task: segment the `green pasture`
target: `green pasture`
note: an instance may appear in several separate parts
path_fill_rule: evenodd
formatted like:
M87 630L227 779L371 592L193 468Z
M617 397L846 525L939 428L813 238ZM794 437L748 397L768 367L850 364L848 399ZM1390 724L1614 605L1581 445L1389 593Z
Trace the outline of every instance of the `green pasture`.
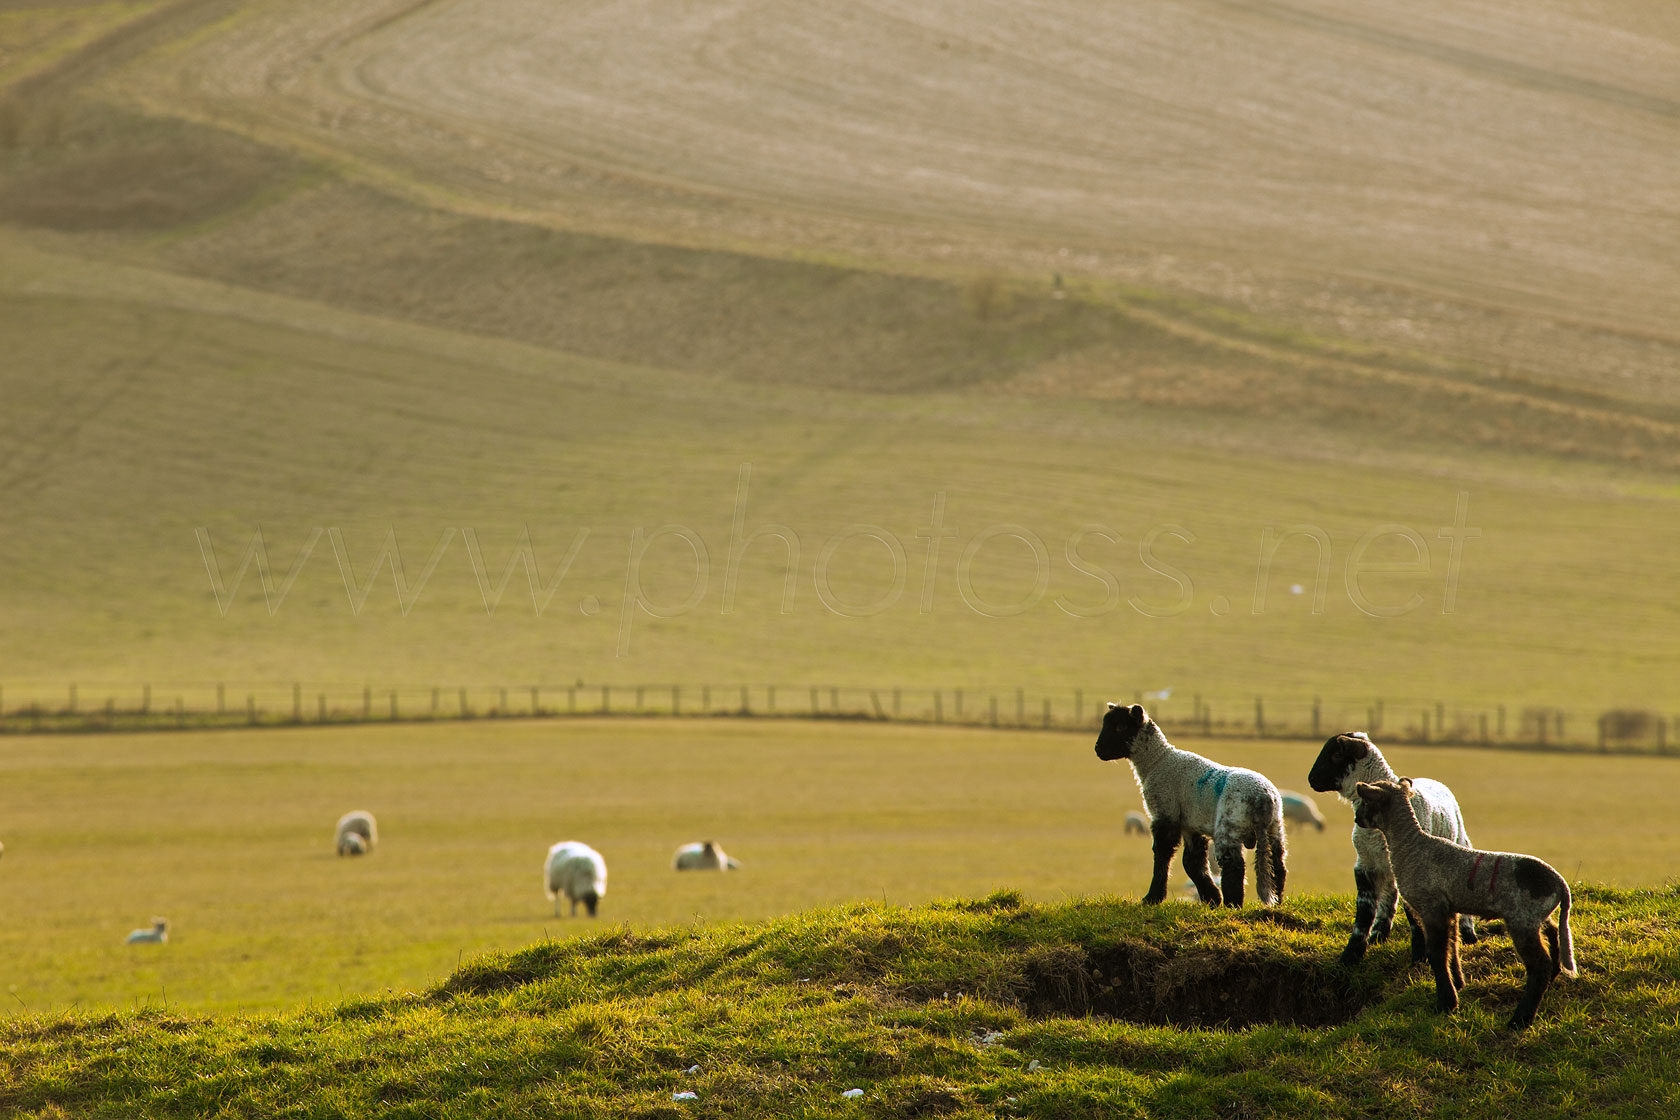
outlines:
M1141 805L1129 768L1095 759L1090 736L794 720L608 719L129 735L9 737L0 741L0 839L7 845L0 866L0 980L16 1013L109 1007L277 1008L431 984L467 956L624 924L636 930L762 919L865 899L902 906L1011 888L1036 901L1142 896L1150 875L1149 840L1122 833L1123 812ZM1629 887L1659 885L1680 875L1674 821L1628 819L1627 792L1671 780L1672 760L1393 748L1396 765L1446 780L1458 790L1478 845L1540 854L1573 880ZM1351 921L1351 809L1320 796L1329 828L1292 834L1288 893L1342 895ZM583 839L604 853L611 873L599 920L554 916L539 881L546 847L561 839ZM1184 745L1266 772L1282 786L1303 789L1316 743L1183 740ZM678 844L712 837L743 863L738 874L674 874L668 864ZM376 813L382 842L367 859L336 858L331 828L352 807ZM169 945L126 947L123 936L158 915L172 922Z
M1278 419L1260 447L1257 429L1125 403L1012 398L980 392L899 394L735 382L600 361L61 254L0 238L0 320L14 345L0 371L8 532L0 540L0 705L56 704L76 681L89 701L129 704L150 681L162 705L184 688L229 681L236 704L250 687L377 689L613 681L1155 691L1343 706L1358 719L1375 697L1403 710L1446 704L1639 709L1670 715L1677 622L1669 572L1680 528L1667 482L1559 461L1371 453Z

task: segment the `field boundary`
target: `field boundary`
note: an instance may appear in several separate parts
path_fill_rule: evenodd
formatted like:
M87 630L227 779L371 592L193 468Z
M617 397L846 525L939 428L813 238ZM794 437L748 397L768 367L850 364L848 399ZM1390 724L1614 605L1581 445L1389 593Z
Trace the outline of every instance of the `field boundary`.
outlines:
M921 688L794 684L728 684L581 682L507 685L348 685L315 683L185 682L0 686L0 735L209 730L251 727L341 726L374 723L436 723L485 719L644 718L755 718L859 721L957 727L1057 731L1094 730L1107 700L1145 704L1164 729L1176 735L1245 739L1318 739L1357 728L1392 743L1531 751L1680 756L1669 740L1670 718L1651 708L1589 709L1403 699L1325 700L1319 697L1205 696L1090 689L1038 690L1022 687Z

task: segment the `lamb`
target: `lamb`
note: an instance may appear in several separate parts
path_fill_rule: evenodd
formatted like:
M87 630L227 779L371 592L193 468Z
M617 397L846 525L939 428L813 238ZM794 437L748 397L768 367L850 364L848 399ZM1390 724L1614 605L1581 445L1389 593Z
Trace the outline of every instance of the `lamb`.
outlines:
M1150 830L1149 819L1144 813L1134 810L1126 812L1124 822L1124 830L1128 835L1134 832L1147 835Z
M1285 846L1281 798L1274 784L1255 771L1218 765L1199 755L1173 747L1139 704L1126 708L1110 702L1094 750L1105 761L1129 759L1151 819L1154 849L1154 873L1144 904L1158 904L1166 897L1168 868L1182 837L1184 844L1183 864L1205 904L1238 907L1244 899L1244 847L1255 849L1255 888L1262 905L1282 899L1285 879ZM1223 896L1209 874L1209 839L1222 876Z
M559 917L559 899L562 894L571 901L571 914L576 917L578 902L583 902L590 917L596 916L599 899L605 894L607 882L607 867L601 854L586 844L574 840L554 844L549 850L544 867L544 884L547 895L554 903L554 915Z
M1356 824L1351 835L1355 853L1356 909L1353 932L1339 959L1343 965L1354 965L1363 958L1371 941L1385 941L1391 930L1399 895L1386 846L1379 835ZM1364 732L1334 735L1325 743L1308 776L1309 786L1317 792L1334 792L1352 805L1359 782L1394 781L1398 776ZM1446 784L1420 777L1412 781L1413 810L1428 832L1467 847L1471 845L1456 798ZM1411 924L1412 963L1420 963L1427 959L1423 930ZM1473 918L1466 914L1460 919L1460 937L1468 944L1478 940Z
M356 810L345 814L337 823L335 836L337 852L339 856L364 854L371 851L377 842L377 824L372 814L364 810Z
M1534 856L1477 850L1427 833L1420 824L1413 806L1411 780L1356 784L1355 820L1359 826L1381 831L1409 914L1423 929L1437 990L1437 1009L1444 1014L1455 1010L1464 980L1460 956L1457 919L1463 913L1502 919L1528 974L1524 992L1507 1024L1518 1031L1530 1025L1548 985L1556 975L1577 976L1569 920L1571 893L1567 882L1553 867Z
M1312 799L1303 794L1290 790L1281 790L1284 819L1289 823L1314 826L1320 833L1326 828L1324 817Z
M153 918L153 926L149 928L138 928L131 931L125 939L125 944L157 944L168 943L168 924L166 918Z
M693 870L734 870L740 867L739 862L728 855L711 840L687 844L676 850L673 859L673 869L678 871Z

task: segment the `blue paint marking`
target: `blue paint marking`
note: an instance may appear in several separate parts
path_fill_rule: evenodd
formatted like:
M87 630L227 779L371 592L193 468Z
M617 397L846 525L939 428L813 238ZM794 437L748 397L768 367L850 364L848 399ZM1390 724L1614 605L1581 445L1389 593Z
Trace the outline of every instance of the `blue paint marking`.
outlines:
M1210 767L1197 780L1198 789L1206 785L1210 779L1214 779L1213 788L1213 794L1216 799L1222 796L1229 775L1227 771Z

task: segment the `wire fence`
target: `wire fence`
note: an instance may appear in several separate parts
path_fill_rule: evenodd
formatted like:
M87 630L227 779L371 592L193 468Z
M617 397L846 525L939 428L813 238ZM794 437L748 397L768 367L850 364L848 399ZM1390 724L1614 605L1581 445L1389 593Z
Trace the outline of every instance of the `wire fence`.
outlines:
M1626 708L1606 710L1529 705L1477 704L1389 697L1364 699L1158 692L1121 694L1099 689L1042 690L1023 687L910 688L845 685L581 682L505 685L361 684L210 682L0 684L0 734L261 726L568 716L777 717L871 720L958 726L1094 731L1106 701L1143 703L1169 735L1314 740L1357 728L1392 742L1623 753L1671 754L1669 715L1657 709Z

